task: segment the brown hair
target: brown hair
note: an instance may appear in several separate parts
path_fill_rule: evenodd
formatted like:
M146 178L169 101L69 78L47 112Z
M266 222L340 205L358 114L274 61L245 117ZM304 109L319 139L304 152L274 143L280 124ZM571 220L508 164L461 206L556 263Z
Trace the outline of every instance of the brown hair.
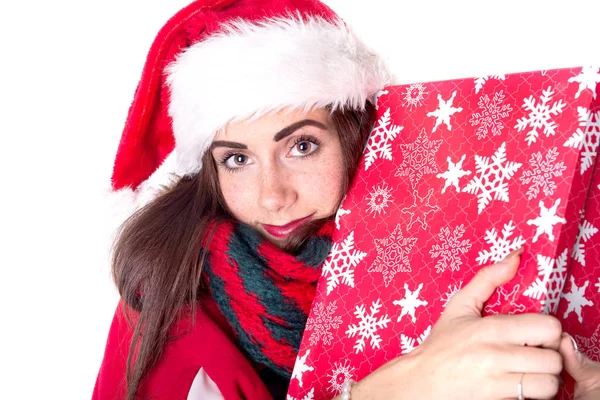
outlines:
M133 400L144 377L160 358L164 346L169 339L169 331L173 323L185 313L191 313L193 322L196 310L195 306L201 292L201 273L207 246L214 231L214 224L231 218L228 212L218 184L216 166L211 153L207 151L203 157L203 166L198 174L180 179L172 186L126 220L119 230L113 247L112 268L113 278L125 306L137 311L137 315L129 321L134 330L127 361L126 379L127 385L126 400ZM352 111L335 111L331 113L331 123L340 139L347 174L342 183L342 193L346 193L354 177L361 155L374 122L374 106L368 102L364 110ZM291 243L287 251L300 245L301 239Z

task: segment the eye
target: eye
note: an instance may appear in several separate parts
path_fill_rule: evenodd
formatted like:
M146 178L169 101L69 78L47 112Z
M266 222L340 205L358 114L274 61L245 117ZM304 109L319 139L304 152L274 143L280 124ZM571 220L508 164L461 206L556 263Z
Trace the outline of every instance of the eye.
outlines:
M244 154L240 153L236 153L234 154L228 155L224 162L223 163L227 168L232 169L237 169L245 166L249 164L250 162L250 158Z
M307 156L315 152L319 148L319 144L314 140L302 138L295 142L291 150L291 156L298 157L302 157Z

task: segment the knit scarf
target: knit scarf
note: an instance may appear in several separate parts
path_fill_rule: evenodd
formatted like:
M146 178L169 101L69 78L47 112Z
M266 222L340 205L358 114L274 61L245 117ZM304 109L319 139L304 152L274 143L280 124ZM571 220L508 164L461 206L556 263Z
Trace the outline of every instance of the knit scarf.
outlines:
M328 222L315 234L308 238L296 254L286 253L265 239L255 230L245 224L227 222L220 224L210 243L208 255L203 266L203 277L212 297L232 328L243 351L249 359L270 369L280 376L290 379L315 291L317 282L321 274L321 265L329 253L332 243L333 223Z

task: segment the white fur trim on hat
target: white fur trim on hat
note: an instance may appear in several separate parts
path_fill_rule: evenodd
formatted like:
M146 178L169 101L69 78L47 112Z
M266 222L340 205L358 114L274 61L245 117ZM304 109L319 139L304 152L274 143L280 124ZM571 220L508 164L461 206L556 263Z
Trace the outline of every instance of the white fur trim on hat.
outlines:
M298 15L285 18L273 18L255 24L240 20L224 26L221 31L191 46L179 55L167 68L167 83L170 89L169 115L172 119L178 174L188 174L200 171L202 155L209 147L216 133L230 121L249 119L287 108L306 111L331 105L334 110L340 108L363 108L367 100L371 100L377 91L391 82L391 76L382 59L366 47L342 21L331 22L319 17L302 17Z

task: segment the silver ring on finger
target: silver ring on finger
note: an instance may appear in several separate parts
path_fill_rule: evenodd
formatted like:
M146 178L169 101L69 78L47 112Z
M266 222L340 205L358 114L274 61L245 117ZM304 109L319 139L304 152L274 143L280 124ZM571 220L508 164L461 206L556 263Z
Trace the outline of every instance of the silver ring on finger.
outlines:
M525 374L526 373L522 373L520 380L517 386L518 396L518 400L524 400L523 393L523 378Z

